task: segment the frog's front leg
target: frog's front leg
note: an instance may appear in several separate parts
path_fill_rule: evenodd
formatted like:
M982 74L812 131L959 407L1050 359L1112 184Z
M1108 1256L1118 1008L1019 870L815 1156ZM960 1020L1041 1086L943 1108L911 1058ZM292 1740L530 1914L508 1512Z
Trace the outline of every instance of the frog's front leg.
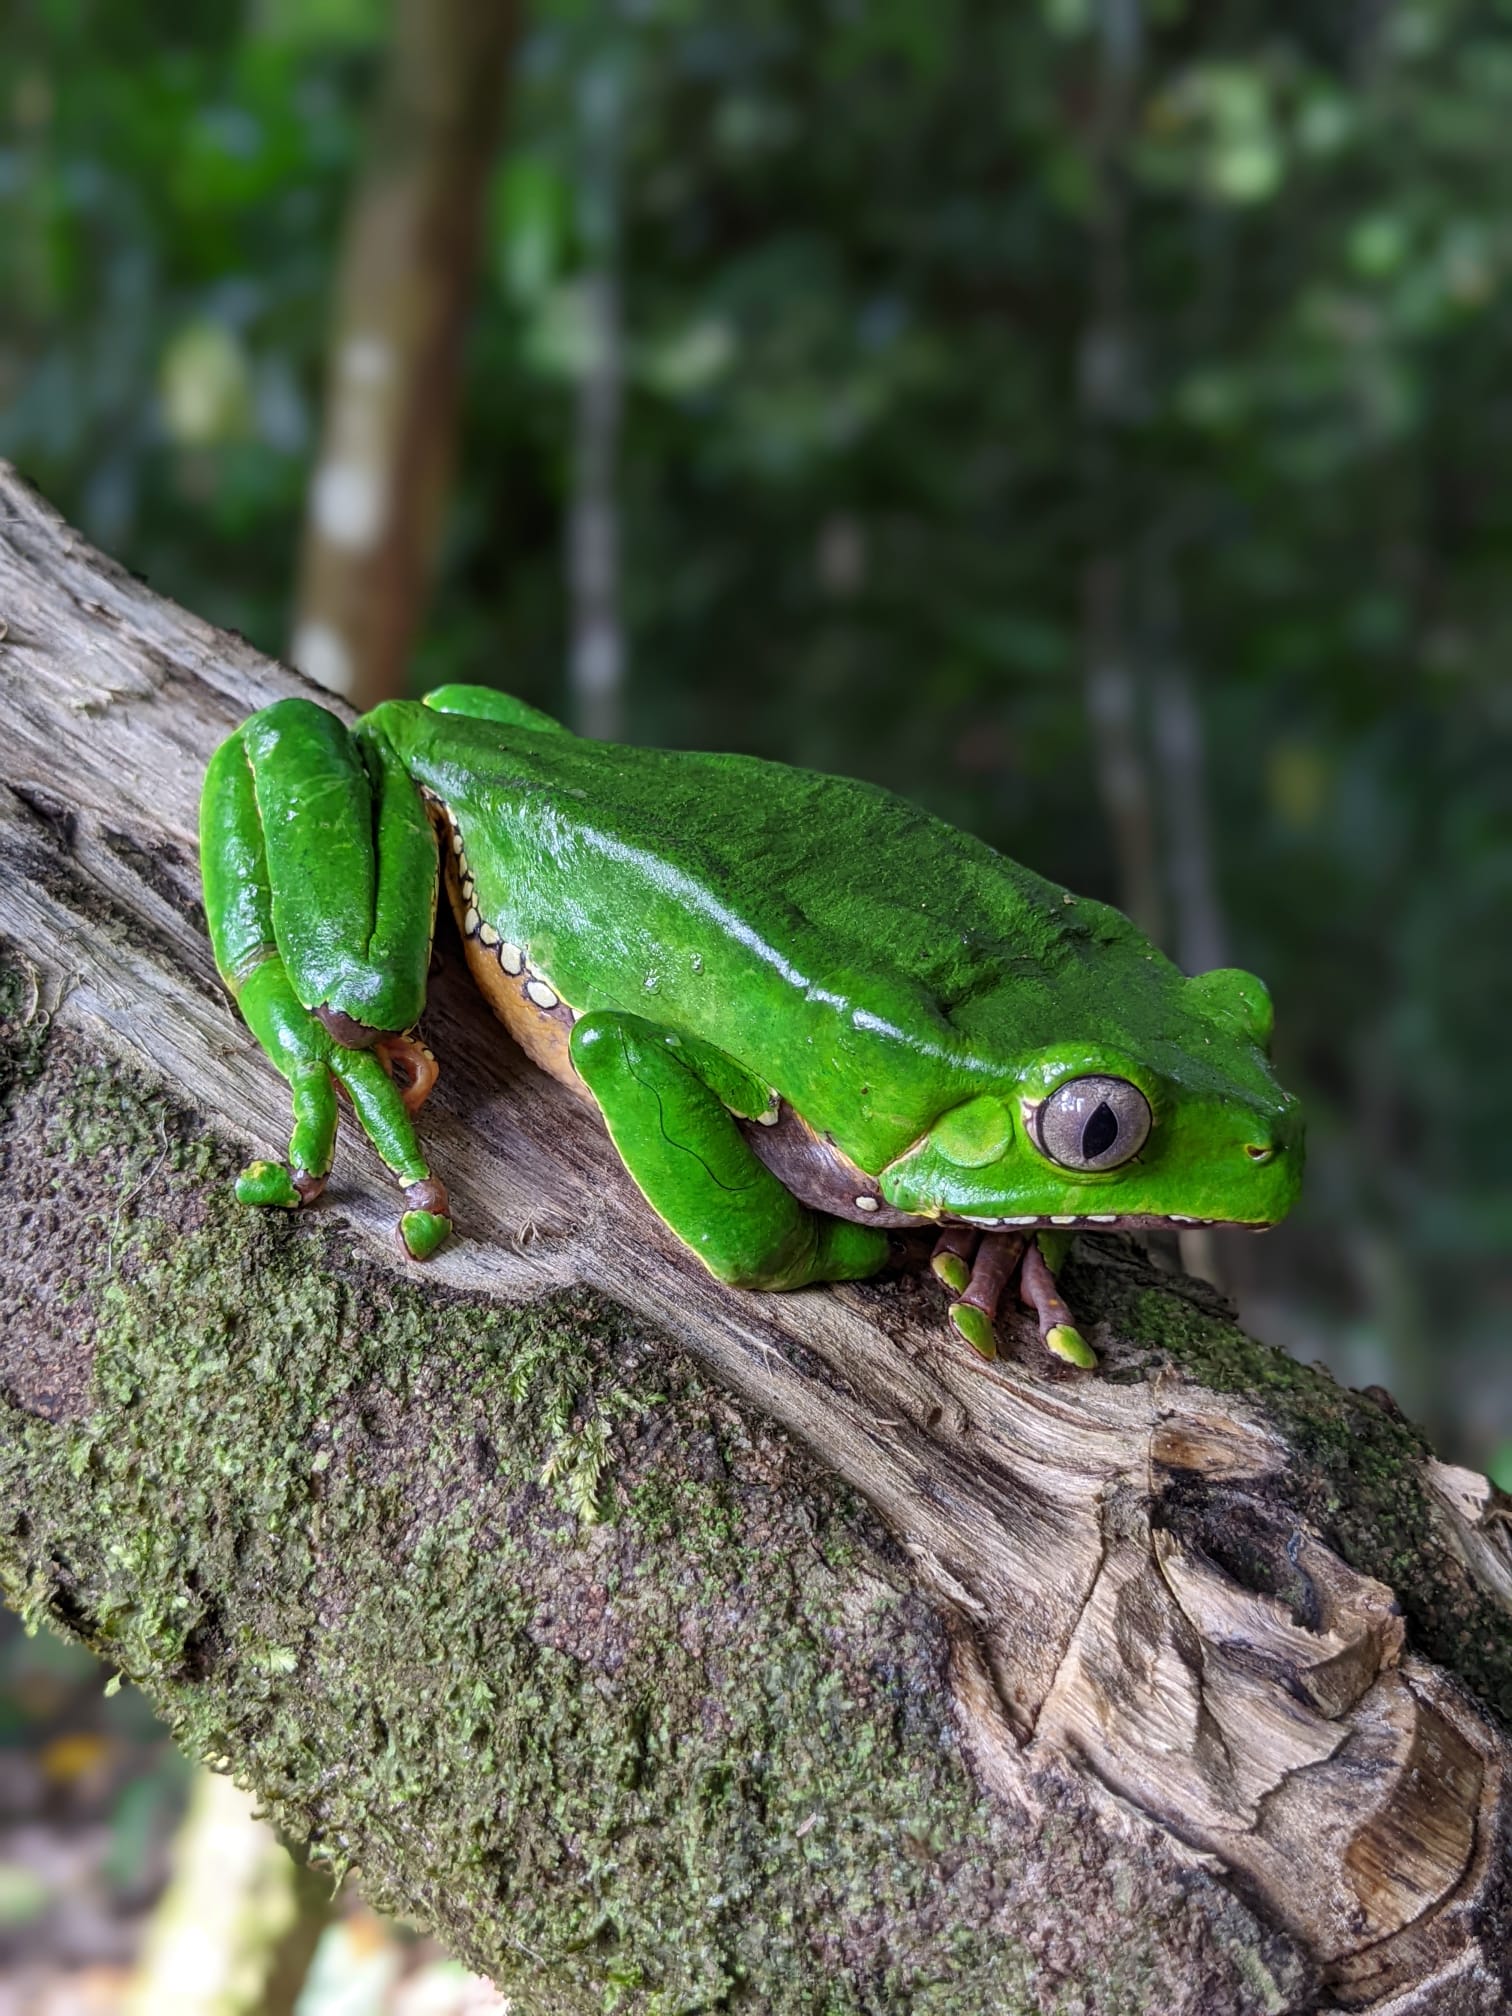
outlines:
M1070 1246L1070 1236L1064 1233L1042 1232L1028 1241L1019 1273L1018 1295L1035 1316L1042 1341L1048 1349L1075 1366L1093 1368L1099 1361L1076 1327L1071 1310L1059 1293L1055 1276Z
M1057 1290L1055 1274L1070 1247L1070 1235L1051 1230L1032 1236L1016 1232L979 1232L967 1226L951 1225L939 1234L931 1261L933 1272L954 1294L948 1315L958 1334L989 1361L997 1356L994 1321L1005 1293L1016 1278L1018 1299L1035 1315L1042 1343L1057 1355L1082 1368L1095 1366L1096 1358L1076 1327L1070 1310Z
M889 1249L885 1234L804 1207L751 1151L724 1100L732 1097L738 1068L721 1059L719 1096L704 1079L697 1050L642 1018L614 1012L593 1012L577 1021L571 1039L571 1060L594 1096L625 1167L657 1214L721 1281L744 1288L791 1289L817 1282L868 1277L884 1265ZM758 1092L751 1103L752 1114L763 1109L766 1097Z
M1021 1261L1026 1242L1023 1234L990 1232L983 1235L972 1256L964 1282L959 1282L957 1298L950 1306L949 1315L955 1330L989 1361L997 1356L993 1319ZM942 1236L936 1255L935 1272L950 1285L958 1285L940 1266L942 1259L962 1250L953 1242L947 1245L948 1234Z
M446 1190L430 1170L410 1118L434 1082L434 1061L406 1031L421 1011L435 904L437 848L413 784L378 738L352 736L326 709L291 699L255 715L215 753L202 799L201 838L207 914L218 967L258 1042L290 1085L294 1116L288 1165L258 1161L241 1174L236 1191L243 1202L296 1208L320 1195L331 1164L337 1124L336 1087L344 1088L365 1131L405 1192L407 1206L396 1228L406 1252L420 1259L436 1249L451 1227Z

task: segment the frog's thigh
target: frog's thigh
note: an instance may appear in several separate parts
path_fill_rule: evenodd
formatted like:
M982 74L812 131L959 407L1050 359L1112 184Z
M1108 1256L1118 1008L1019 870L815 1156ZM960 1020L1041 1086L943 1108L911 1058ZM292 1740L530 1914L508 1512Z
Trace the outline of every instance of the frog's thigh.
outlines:
M430 823L415 786L378 728L362 724L352 733L326 708L292 697L259 712L239 731L249 767L265 853L275 938L290 982L304 1006L324 1013L343 1040L352 1040L340 1017L369 1030L398 1031L411 1027L423 1008L435 903L437 851Z
M625 1167L660 1218L692 1248L716 1277L734 1286L786 1290L818 1281L865 1277L881 1267L888 1251L884 1234L806 1209L755 1157L723 1103L683 1060L667 1033L635 1016L595 1011L576 1023L570 1044L573 1063L595 1097Z

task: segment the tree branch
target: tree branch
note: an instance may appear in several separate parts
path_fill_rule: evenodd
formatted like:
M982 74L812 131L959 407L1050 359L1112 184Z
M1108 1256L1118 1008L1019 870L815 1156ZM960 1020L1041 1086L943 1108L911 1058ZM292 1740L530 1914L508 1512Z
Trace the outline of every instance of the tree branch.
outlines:
M1512 1508L1479 1477L1445 1468L1395 1413L1242 1336L1212 1297L1119 1241L1084 1242L1069 1287L1105 1357L1098 1377L1048 1364L1026 1328L992 1367L955 1346L927 1278L772 1297L722 1290L651 1218L590 1115L517 1056L446 948L425 1027L444 1069L426 1130L456 1206L459 1237L422 1273L393 1250L394 1195L348 1130L325 1202L297 1219L237 1210L226 1181L250 1150L280 1152L286 1102L216 982L198 907L194 833L203 761L240 717L301 682L97 556L12 476L0 476L4 1004L0 1566L22 1610L86 1640L148 1691L188 1746L251 1783L282 1824L361 1869L370 1896L428 1920L530 2011L691 2009L1041 2011L1071 2004L1213 2016L1342 2007L1490 2016L1512 1992L1507 1719L1512 1716Z

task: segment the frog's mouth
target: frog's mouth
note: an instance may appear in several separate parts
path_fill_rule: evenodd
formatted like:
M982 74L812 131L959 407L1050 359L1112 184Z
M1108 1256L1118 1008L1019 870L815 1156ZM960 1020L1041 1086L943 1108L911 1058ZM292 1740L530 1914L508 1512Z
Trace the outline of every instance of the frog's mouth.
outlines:
M888 1231L922 1231L960 1224L982 1232L1025 1232L1051 1229L1092 1233L1156 1230L1175 1231L1233 1227L1263 1232L1279 1221L1274 1215L1250 1220L1152 1212L1096 1212L987 1215L947 1210L917 1212L895 1205L883 1194L882 1179L864 1173L827 1139L815 1134L784 1102L774 1122L741 1120L741 1131L755 1154L801 1202L816 1210Z
M998 1216L947 1214L938 1222L961 1223L980 1230L1003 1230L1060 1229L1090 1231L1110 1231L1212 1228L1267 1231L1278 1221L1271 1219L1249 1221L1178 1214L1083 1213Z

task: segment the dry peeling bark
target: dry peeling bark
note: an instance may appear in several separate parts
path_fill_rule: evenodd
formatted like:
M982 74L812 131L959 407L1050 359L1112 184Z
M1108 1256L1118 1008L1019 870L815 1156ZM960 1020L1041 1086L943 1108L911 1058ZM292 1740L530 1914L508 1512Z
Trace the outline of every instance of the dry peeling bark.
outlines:
M990 1368L952 1343L933 1284L915 1277L779 1297L723 1291L654 1224L589 1115L518 1057L447 958L425 1024L444 1069L428 1130L462 1233L422 1275L393 1252L394 1199L368 1153L344 1142L325 1204L296 1221L228 1208L225 1178L249 1150L279 1152L285 1102L217 987L196 899L195 805L204 758L244 713L301 683L103 561L10 475L0 483L0 809L5 1213L0 1228L0 1557L13 1602L96 1645L153 1695L189 1747L226 1765L382 1899L427 1919L530 2010L1299 2012L1337 2008L1484 2016L1512 2004L1508 1722L1512 1722L1512 1508L1482 1478L1443 1466L1397 1414L1242 1336L1212 1296L1118 1241L1084 1242L1069 1281L1104 1357L1094 1378L1047 1363L1026 1333Z

